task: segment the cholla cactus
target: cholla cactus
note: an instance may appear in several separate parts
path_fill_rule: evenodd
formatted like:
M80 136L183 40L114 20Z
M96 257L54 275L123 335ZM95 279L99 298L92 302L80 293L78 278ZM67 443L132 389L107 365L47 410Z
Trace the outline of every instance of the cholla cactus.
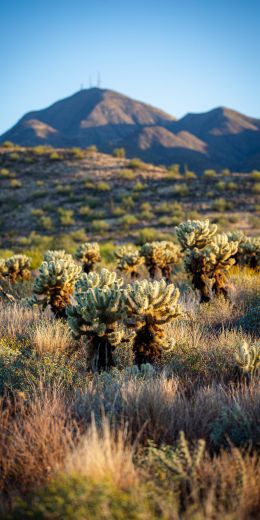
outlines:
M6 260L0 260L0 277L5 278L7 277L13 284L18 280L28 280L30 277L30 272L29 268L32 261L25 255L16 254L10 257Z
M81 272L81 267L75 264L69 255L63 255L63 259L59 259L52 255L53 260L43 261L39 269L39 274L36 279L33 288L33 296L28 300L29 305L41 305L44 309L49 304L52 310L56 318L62 318L66 316L65 311L66 306L70 303L70 299L73 292L75 283Z
M212 237L216 234L217 230L217 224L210 225L209 220L207 219L203 221L195 220L189 220L180 224L176 227L176 231L177 237L183 249L183 250L190 249L190 250L195 248L202 249L206 246L212 242Z
M240 263L244 265L248 265L249 267L256 268L260 266L260 237L245 237L245 240L241 241L239 245L238 254L238 259Z
M1 279L5 278L8 274L8 270L6 264L6 260L2 259L0 259L0 279Z
M44 261L48 262L52 261L61 260L68 262L74 262L72 255L65 252L65 250L48 250L44 255Z
M179 292L173 284L166 285L165 280L151 282L144 280L140 282L136 282L132 285L128 285L125 292L126 296L126 302L130 323L136 330L136 336L134 342L135 363L139 366L143 363L152 362L160 358L163 349L171 348L173 343L167 340L165 325L171 322L181 314L181 309L178 304Z
M140 255L139 251L134 249L130 246L125 246L118 249L115 253L115 255L118 259L117 264L117 268L121 271L126 273L130 275L132 279L138 278L139 275L138 270L139 267L144 264L144 257Z
M243 374L249 377L253 375L260 374L260 343L250 345L244 340L239 346L239 352L235 356L236 361Z
M99 244L95 242L91 243L90 241L89 243L85 243L80 245L77 250L75 255L78 261L79 260L83 265L83 270L85 273L89 273L93 268L95 264L101 261L100 251Z
M172 268L173 264L177 263L180 258L180 250L178 246L171 242L167 241L161 241L157 242L145 243L141 248L140 254L144 257L146 265L150 274L151 278L158 277L162 275L168 280L170 280Z
M216 235L217 226L210 227L208 219L204 222L200 221L190 221L180 224L177 229L177 235L182 246L186 248L184 263L186 269L192 276L192 283L195 289L199 290L201 298L201 302L209 302L212 292L218 296L221 295L227 296L229 288L226 273L231 266L235 263L235 258L238 248L238 241L232 241L225 233Z
M77 304L67 307L68 324L77 338L83 335L88 339L93 350L93 359L97 368L101 369L110 367L114 365L113 358L113 350L127 342L129 342L134 335L134 331L126 327L125 321L126 315L125 296L122 286L122 280L117 280L116 273L111 273L104 268L99 275L97 273L83 274L76 284L74 296Z

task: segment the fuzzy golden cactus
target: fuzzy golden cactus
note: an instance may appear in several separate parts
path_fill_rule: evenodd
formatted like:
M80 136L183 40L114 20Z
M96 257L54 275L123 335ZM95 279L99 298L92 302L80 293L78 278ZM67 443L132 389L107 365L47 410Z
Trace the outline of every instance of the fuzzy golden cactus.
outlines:
M212 293L218 296L222 295L227 298L229 288L226 274L229 269L235 262L235 258L238 248L238 241L231 241L230 237L224 233L216 235L217 226L210 226L209 221L204 222L200 221L190 221L180 224L177 229L177 235L181 244L185 249L184 265L187 272L192 275L192 283L194 288L200 291L201 302L207 302L210 300Z
M242 241L240 242L238 251L239 261L242 265L247 265L252 268L256 268L260 267L260 237L247 237Z
M89 343L92 350L92 360L96 368L101 369L107 368L113 366L113 352L116 347L122 346L133 338L135 332L128 328L125 323L126 313L125 298L125 294L122 288L122 281L117 279L116 273L112 273L103 268L100 274L95 273L83 274L76 284L74 296L76 303L75 305L70 305L67 309L68 324L76 337L85 336Z
M168 280L170 280L173 265L177 263L181 257L179 246L172 242L166 241L157 241L149 243L146 243L141 247L140 254L144 257L146 266L152 279L157 278L164 276Z
M239 346L238 353L235 354L235 357L237 364L244 375L249 376L249 377L255 375L260 374L260 343L256 343L250 345L244 340Z
M22 281L30 279L30 273L29 267L30 269L31 260L25 255L18 254L12 256L5 260L0 260L0 277L9 279L11 283L15 283L17 281Z
M167 339L166 328L166 324L171 322L181 315L181 308L178 304L179 292L172 283L167 285L165 280L149 282L147 279L140 282L136 281L133 285L128 285L125 292L126 296L126 302L129 319L129 325L135 328L136 332L134 343L135 363L140 366L142 363L153 362L160 357L163 349L171 348L173 343Z
M134 249L130 246L124 246L117 249L115 255L117 258L117 268L121 271L125 273L130 275L132 279L138 278L139 275L138 270L140 266L144 264L144 258L138 250Z
M184 222L180 224L176 227L176 234L179 241L181 245L183 250L191 249L195 248L202 249L206 246L212 242L212 237L216 234L217 230L217 225L215 224L211 225L207 219L203 221L197 220L189 220Z
M95 242L86 242L88 243L80 244L78 248L75 255L77 260L79 260L82 264L84 273L89 273L93 268L95 264L101 261L100 251L99 244Z
M33 288L33 296L28 300L29 305L40 305L44 308L49 305L56 318L62 318L66 316L65 311L66 306L70 303L71 296L73 292L76 280L77 280L81 272L81 267L75 264L69 255L63 255L63 259L57 259L58 255L52 255L53 260L43 261L39 269L39 273L35 281Z

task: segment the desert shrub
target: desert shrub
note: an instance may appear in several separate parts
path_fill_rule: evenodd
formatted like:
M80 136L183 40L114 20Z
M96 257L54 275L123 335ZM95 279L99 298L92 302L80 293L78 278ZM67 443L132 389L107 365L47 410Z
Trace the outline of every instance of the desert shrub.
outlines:
M121 223L124 228L127 229L130 227L135 226L138 222L138 220L136 216L131 214L126 214L125 216L124 214L120 220Z
M186 183L176 183L171 189L170 193L174 194L175 195L179 195L177 196L183 197L187 196L189 192L189 189Z
M253 170L250 175L251 178L256 181L260 181L260 171L256 170Z
M88 217L90 216L92 211L90 207L88 206L81 206L78 211L79 214L84 217Z
M99 244L95 242L87 242L83 244L80 244L75 254L77 260L79 260L82 264L82 266L83 272L88 273L94 268L95 264L101 261L100 251Z
M133 321L136 332L133 348L135 355L135 361L137 365L148 362L152 363L156 360L160 359L163 349L167 350L172 347L172 339L167 338L165 325L176 319L181 313L181 309L178 304L179 292L172 283L167 286L165 280L150 282L144 280L127 286L126 294L128 313Z
M1 168L0 171L0 175L4 177L8 177L10 174L9 170L6 168Z
M80 160L84 159L84 151L80 148L75 147L70 150L70 155L73 159L77 159Z
M146 185L140 181L139 181L135 183L133 187L134 191L144 191L142 190L146 189Z
M118 148L114 149L112 154L114 157L121 158L125 158L125 149L123 148Z
M62 208L59 208L58 211L60 222L61 225L64 226L70 226L75 224L75 221L73 217L75 211Z
M135 179L136 178L136 174L133 170L129 169L123 169L125 170L121 170L118 175L119 178L124 180L128 180L130 181Z
M232 209L233 205L232 202L229 201L223 198L218 198L213 201L212 206L211 206L213 210L221 212Z
M92 221L92 227L93 231L97 232L101 232L106 231L109 229L109 223L104 220L96 220L96 219Z
M95 145L92 145L88 146L86 150L91 153L92 151L92 153L96 153L97 151L97 146Z
M256 182L253 186L252 188L252 192L256 194L259 194L260 192L260 182Z
M47 216L41 216L39 219L39 226L43 229L47 231L51 231L53 228L53 222L51 217Z
M22 182L16 179L11 179L10 182L10 187L14 189L18 189L22 187Z
M128 164L128 167L135 170L143 170L147 169L147 164L145 163L141 160L137 158L134 158L130 160Z
M217 176L217 174L215 170L213 169L207 169L205 170L204 171L204 177L207 179L213 178Z
M97 190L102 192L106 191L110 191L111 189L110 185L107 182L101 181L96 184L96 188Z
M52 152L49 157L51 161L56 161L63 160L63 157L60 153L56 152Z

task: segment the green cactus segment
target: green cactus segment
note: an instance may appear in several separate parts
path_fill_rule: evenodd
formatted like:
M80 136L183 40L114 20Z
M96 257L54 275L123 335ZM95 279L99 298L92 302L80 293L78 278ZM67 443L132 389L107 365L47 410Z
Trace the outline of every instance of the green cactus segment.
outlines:
M239 350L235 357L237 364L242 372L244 374L248 376L259 375L260 373L260 343L250 345L244 340L239 346Z
M201 302L207 302L210 300L212 293L218 296L222 295L227 298L229 292L229 288L226 273L235 262L235 256L238 250L239 242L231 240L231 237L224 233L216 235L217 226L210 227L208 219L204 222L200 221L188 221L179 225L177 229L177 235L182 247L185 247L184 265L187 272L192 275L192 283L194 288L200 291Z
M174 264L178 263L181 255L179 246L171 242L167 241L157 241L149 243L145 243L141 248L140 254L144 257L146 266L148 270L151 277L152 278L163 276L170 281L171 272Z
M193 220L189 220L180 224L176 229L176 233L183 250L196 248L198 249L202 249L206 246L212 242L212 237L216 234L217 230L217 224L210 225L209 221L207 218L205 221Z
M136 336L134 342L135 363L139 366L143 363L149 362L153 362L161 357L162 350L171 348L173 344L172 341L167 340L166 329L165 325L171 322L181 315L181 308L178 304L179 292L173 284L166 285L165 280L151 282L144 280L127 286L125 293L126 297L126 302L130 323L136 330Z
M75 255L77 260L79 260L83 265L83 270L85 273L89 273L93 268L95 264L101 261L100 250L98 243L94 242L93 243L89 242L90 243L85 243L80 245L77 250Z
M131 275L131 279L138 278L138 268L144 264L144 257L140 254L138 250L135 249L130 246L124 246L116 250L115 255L117 259L117 268L121 271Z
M68 307L67 310L68 323L76 338L85 335L90 342L93 349L93 359L96 367L100 369L114 365L112 354L114 349L131 341L135 333L126 326L126 307L125 303L126 299L125 293L122 287L122 281L117 279L116 273L112 273L103 268L100 274L95 273L83 274L76 284L74 296L77 303Z
M25 255L16 254L12 256L5 260L0 259L0 278L8 278L13 284L17 281L22 281L30 279L30 268L31 260Z
M238 251L240 263L243 265L248 265L249 267L256 268L260 266L260 237L249 237L251 238L247 238L239 244L239 249Z
M71 296L73 292L76 281L80 275L81 271L81 267L75 264L72 259L71 255L63 255L63 258L59 259L58 258L58 252L53 252L57 254L52 255L53 260L43 261L39 269L39 274L36 279L33 288L33 297L28 301L29 305L40 305L44 308L49 304L55 316L59 318L61 317L65 317L65 308L70 302ZM48 257L46 253L46 258L51 258L51 254Z
M74 262L72 255L65 252L65 250L48 250L44 255L44 261L48 262L52 261L61 260L68 262Z

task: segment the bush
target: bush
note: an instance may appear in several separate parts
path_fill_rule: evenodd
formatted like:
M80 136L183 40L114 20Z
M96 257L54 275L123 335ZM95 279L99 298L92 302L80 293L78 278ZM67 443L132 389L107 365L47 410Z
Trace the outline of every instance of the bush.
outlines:
M113 156L119 158L125 158L125 149L123 148L117 148L113 150Z

